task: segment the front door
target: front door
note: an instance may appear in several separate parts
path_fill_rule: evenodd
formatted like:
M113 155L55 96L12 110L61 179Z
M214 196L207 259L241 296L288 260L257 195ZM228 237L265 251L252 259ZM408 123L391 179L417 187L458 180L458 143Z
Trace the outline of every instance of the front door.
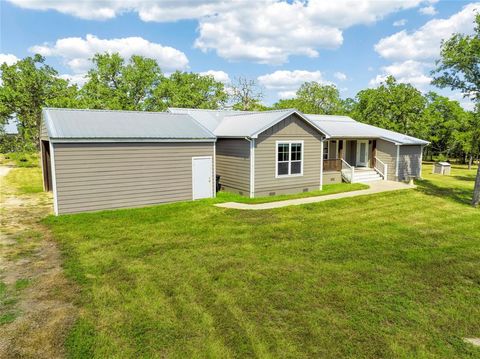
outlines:
M209 198L213 197L212 168L212 157L208 156L209 157L192 157L192 186L193 200L204 198Z
M356 166L362 167L366 167L368 162L368 140L357 140L357 147Z

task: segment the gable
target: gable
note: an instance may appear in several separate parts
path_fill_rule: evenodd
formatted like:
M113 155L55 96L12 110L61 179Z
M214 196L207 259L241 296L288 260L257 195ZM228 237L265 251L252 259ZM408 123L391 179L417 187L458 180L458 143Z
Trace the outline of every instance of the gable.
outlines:
M275 137L288 137L309 136L317 138L319 140L321 140L323 136L319 131L299 116L294 113L264 131L258 135L258 142L266 138L274 136Z

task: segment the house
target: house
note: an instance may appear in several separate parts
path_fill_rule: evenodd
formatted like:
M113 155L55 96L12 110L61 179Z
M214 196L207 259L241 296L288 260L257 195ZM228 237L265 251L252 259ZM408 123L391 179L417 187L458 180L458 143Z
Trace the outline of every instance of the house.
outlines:
M214 167L216 137L188 115L166 113L90 110L44 109L41 130L41 148L44 189L53 191L55 214L60 214L138 206L211 197L215 194Z
M361 182L372 180L400 180L420 176L422 149L428 142L357 122L347 117L306 115L294 109L259 112L246 112L226 110L204 110L171 108L166 112L145 112L89 110L44 109L41 134L42 164L45 190L53 190L55 214L138 206L211 197L215 196L216 175L220 176L221 189L252 197L294 193L321 189L324 183Z

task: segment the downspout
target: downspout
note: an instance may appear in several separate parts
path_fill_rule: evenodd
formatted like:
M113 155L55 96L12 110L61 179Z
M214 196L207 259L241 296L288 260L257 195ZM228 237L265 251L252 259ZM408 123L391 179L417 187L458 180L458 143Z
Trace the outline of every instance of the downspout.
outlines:
M322 190L323 188L323 160L324 154L323 156L324 148L324 144L325 138L324 136L321 140L321 148L320 155L321 153L320 166L320 182L319 189Z
M250 177L249 196L250 198L254 198L254 188L255 182L254 184L255 176L255 139L251 138L245 137L245 141L246 139L250 144Z

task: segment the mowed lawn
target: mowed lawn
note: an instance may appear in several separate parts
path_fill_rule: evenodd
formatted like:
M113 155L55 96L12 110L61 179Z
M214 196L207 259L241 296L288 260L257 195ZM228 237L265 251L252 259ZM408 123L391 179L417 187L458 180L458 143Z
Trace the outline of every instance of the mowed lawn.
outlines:
M71 357L174 358L198 357L321 358L427 358L480 357L480 349L463 342L463 337L480 337L480 210L469 206L475 171L454 165L451 178L432 175L428 164L418 189L359 197L266 211L238 211L214 207L211 200L165 205L147 208L53 217L45 220L64 251L66 272L80 285L79 303L81 314L66 342Z

